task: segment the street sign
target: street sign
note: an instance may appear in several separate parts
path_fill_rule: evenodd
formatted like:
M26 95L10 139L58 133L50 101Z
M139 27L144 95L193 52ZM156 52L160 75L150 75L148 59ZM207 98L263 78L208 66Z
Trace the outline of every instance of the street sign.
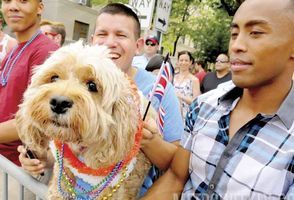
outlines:
M129 0L129 4L137 10L137 14L139 18L142 30L143 29L149 29L150 27L151 22L153 14L154 7L155 1L156 0Z
M157 2L156 15L154 20L155 26L155 28L161 32L166 33L167 31L169 20L170 13L172 5L172 0L158 0Z

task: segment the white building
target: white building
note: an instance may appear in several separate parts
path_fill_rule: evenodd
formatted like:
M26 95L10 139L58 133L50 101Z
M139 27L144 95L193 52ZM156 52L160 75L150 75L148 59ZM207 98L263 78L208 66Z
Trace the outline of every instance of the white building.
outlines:
M47 19L47 20L60 22L64 24L66 28L66 42L70 42L82 38L86 41L90 39L92 32L93 34L96 19L98 11L90 7L88 0L43 0L45 7L45 9L42 15L42 19Z

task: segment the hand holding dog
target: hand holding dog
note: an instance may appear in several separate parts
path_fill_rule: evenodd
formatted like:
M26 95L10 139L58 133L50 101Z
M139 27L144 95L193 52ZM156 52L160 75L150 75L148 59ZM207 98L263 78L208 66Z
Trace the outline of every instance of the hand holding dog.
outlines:
M34 176L37 175L39 175L45 171L45 168L49 168L53 166L54 161L50 159L53 155L47 154L49 155L45 155L40 159L31 159L26 156L27 152L26 148L22 145L20 147L19 145L17 149L19 153L20 153L19 158L22 168L30 174Z

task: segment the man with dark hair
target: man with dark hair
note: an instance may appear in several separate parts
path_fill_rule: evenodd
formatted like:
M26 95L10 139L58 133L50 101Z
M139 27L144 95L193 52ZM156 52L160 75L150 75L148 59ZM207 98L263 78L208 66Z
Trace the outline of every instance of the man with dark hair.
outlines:
M100 11L96 21L96 27L93 39L93 44L106 45L111 50L112 60L116 63L118 67L133 79L138 87L143 93L147 97L151 91L155 82L155 77L143 69L136 68L132 66L132 60L136 52L138 52L142 47L144 40L140 36L140 24L137 15L130 9L122 4L110 4ZM179 104L172 85L168 84L162 101L160 105L153 98L152 105L157 111L161 105L165 112L163 131L163 140L155 135L148 140L148 136L152 136L151 132L159 131L154 129L147 123L145 123L144 139L141 148L150 160L160 169L166 169L175 150L176 146L170 143L176 143L180 140L183 129L183 125L181 121L181 116L179 108ZM150 171L149 175L144 183L142 193L149 187L151 186L155 173ZM162 148L158 148L159 145Z
M139 18L138 17L134 10L128 5L126 5L118 3L111 3L99 10L98 17L103 14L106 13L112 15L118 15L127 16L133 20L134 20L135 24L134 30L135 38L140 38L141 31ZM96 25L97 27L97 22Z
M2 11L7 24L15 34L18 44L6 57L2 63L1 70L0 100L1 98L0 111L0 144L0 152L16 164L19 164L16 148L20 144L14 125L14 120L12 120L17 110L22 98L22 96L30 80L32 70L35 66L43 63L48 56L50 52L55 50L59 47L41 33L39 29L40 17L43 10L43 3L39 0L22 1L16 0L9 1L2 1Z
M231 28L231 36L229 48L232 76L233 82L225 83L217 89L200 96L191 106L181 144L176 153L170 168L157 182L144 199L175 199L182 192L181 199L223 199L227 200L240 199L268 199L272 200L293 199L294 195L294 111L294 84L292 80L292 75L294 71L294 18L293 6L294 0L246 0L240 7L234 17Z
M230 67L229 57L225 54L219 54L217 58L215 64L215 72L210 72L205 75L202 81L201 88L201 92L204 93L214 89L220 84L225 82L231 80L231 76Z
M147 65L151 58L153 58L157 53L159 46L159 41L157 37L153 35L148 35L145 39L144 46L144 50L142 55L136 56L134 57L132 62L132 66L139 68L145 69Z
M203 67L204 67L204 62L201 60L197 60L195 63L195 68L196 72L195 75L199 80L200 84L201 84L203 80L207 73L206 72Z
M96 22L96 27L93 39L93 44L106 45L111 51L112 59L117 65L117 66L134 80L137 86L143 93L147 97L151 91L155 80L154 76L142 69L139 69L132 66L132 60L136 52L139 51L143 44L144 40L140 36L140 24L137 15L130 9L122 4L113 3L108 5L99 12ZM161 169L166 169L177 146L170 144L179 142L183 129L183 124L180 120L181 116L179 108L179 104L172 85L168 84L162 101L160 106L153 98L152 105L157 111L161 105L166 114L164 118L163 136L163 140L157 136L151 134L152 132L159 131L149 126L151 125L145 122L144 137L141 148L154 165ZM142 194L148 187L150 187L155 174L151 171L143 186ZM157 147L161 145L161 149ZM109 12L110 9L113 12ZM153 136L149 138L148 136Z
M147 97L153 87L156 78L150 73L142 69L137 69L131 65L135 53L142 47L144 40L140 36L140 24L137 15L128 7L122 4L116 3L109 4L100 10L96 21L96 25L92 40L93 45L106 45L110 50L110 54L111 58L117 66L131 78L133 79L141 92ZM153 127L154 123L144 122L143 137L141 144L141 149L151 161L154 164L161 169L166 169L171 161L171 159L177 147L176 145L180 139L183 129L183 125L181 121L181 115L179 109L179 104L173 88L171 84L168 84L164 96L160 105L153 98L152 105L157 111L161 105L165 111L163 131L163 139L157 134L152 134L158 131L157 126ZM43 172L44 170L45 163L34 163L28 159L25 158L25 150L22 148L18 148L21 153L20 160L26 170L32 173L37 174ZM143 187L142 194L150 186L155 175L152 167L152 170L146 180Z
M15 34L18 44L15 48L8 53L1 64L0 73L0 154L1 154L16 164L19 165L17 146L21 144L18 137L14 122L14 114L18 111L18 106L21 102L23 94L29 83L33 68L38 65L43 63L45 59L49 56L50 52L55 50L59 47L39 31L40 18L44 5L40 0L30 0L26 1L14 0L9 1L2 1L2 10L5 21L9 27Z

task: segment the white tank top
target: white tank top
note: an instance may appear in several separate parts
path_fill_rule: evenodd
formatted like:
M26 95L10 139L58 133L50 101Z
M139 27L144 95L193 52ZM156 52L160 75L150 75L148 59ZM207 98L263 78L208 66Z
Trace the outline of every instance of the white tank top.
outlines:
M6 49L8 44L8 42L10 38L10 36L6 34L4 34L4 36L1 42L0 43L0 48L2 45L2 51L0 51L0 63L1 63L7 53Z

